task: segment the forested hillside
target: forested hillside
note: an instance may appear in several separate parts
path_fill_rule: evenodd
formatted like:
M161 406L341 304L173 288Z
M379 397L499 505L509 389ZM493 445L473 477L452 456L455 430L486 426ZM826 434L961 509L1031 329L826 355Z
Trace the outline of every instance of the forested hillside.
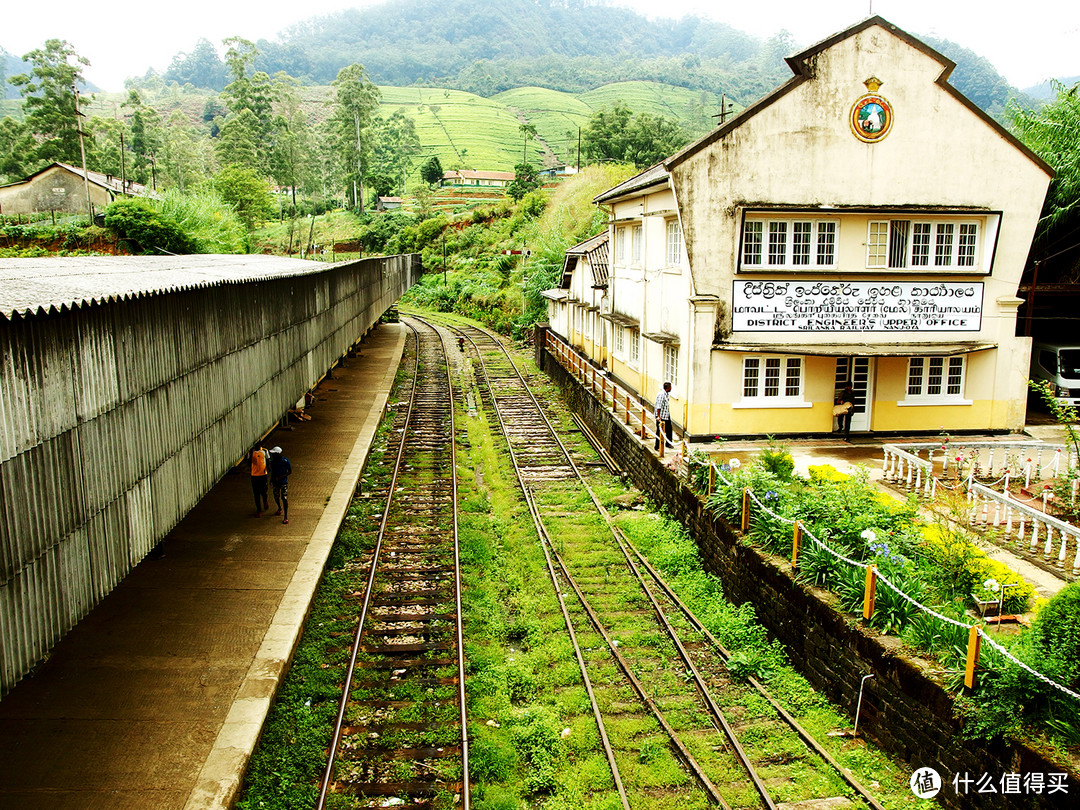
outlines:
M618 81L649 81L724 95L745 106L791 77L783 58L799 48L785 32L764 41L722 23L695 17L649 20L633 11L576 0L390 0L384 4L315 18L286 30L277 41L259 40L256 68L272 76L280 70L308 84L328 84L342 67L357 61L365 65L376 85L447 87L489 97L515 88L533 86L573 93L583 92ZM999 116L1010 94L1017 94L985 59L954 43L942 40L927 40L959 63L953 84L991 113ZM177 55L163 77L166 81L221 90L226 80L226 70L209 41Z

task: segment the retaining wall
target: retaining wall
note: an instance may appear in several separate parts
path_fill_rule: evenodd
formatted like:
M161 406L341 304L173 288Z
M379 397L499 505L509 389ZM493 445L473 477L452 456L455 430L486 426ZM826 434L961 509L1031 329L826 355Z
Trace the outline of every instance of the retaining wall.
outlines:
M81 617L100 601L179 521L242 456L378 321L423 272L418 256L397 256L330 265L323 271L254 280L237 279L206 286L158 292L0 320L0 696L7 693Z
M795 581L789 561L740 543L733 528L703 510L700 499L655 457L651 443L641 442L544 349L546 339L541 326L535 340L537 365L559 386L570 409L581 416L634 484L691 531L708 570L720 578L727 598L737 604L749 602L770 634L784 644L795 667L822 693L853 716L863 675L874 674L866 683L858 731L915 769L929 765L940 773L945 783L937 801L952 807L1074 807L1080 798L1080 781L1071 773L1068 778L1069 793L1001 795L1000 777L1008 773L1060 773L1066 769L1049 762L1029 747L1002 742L987 744L962 740L952 710L952 697L940 683L927 675L928 663L903 655L897 638L883 636L836 608L836 596ZM957 794L951 783L954 775L966 773L976 780L988 772L997 783L998 795Z

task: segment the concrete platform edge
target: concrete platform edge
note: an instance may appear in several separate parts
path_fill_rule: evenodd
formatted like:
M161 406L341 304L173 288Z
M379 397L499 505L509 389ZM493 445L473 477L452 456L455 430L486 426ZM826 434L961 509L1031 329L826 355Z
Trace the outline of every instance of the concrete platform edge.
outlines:
M360 432L344 468L261 644L185 805L185 810L228 810L237 799L243 774L256 744L271 703L299 639L304 620L339 527L344 518L368 456L375 432L384 413L399 365L408 329L400 324L394 363L388 367L376 387L376 407L372 408Z

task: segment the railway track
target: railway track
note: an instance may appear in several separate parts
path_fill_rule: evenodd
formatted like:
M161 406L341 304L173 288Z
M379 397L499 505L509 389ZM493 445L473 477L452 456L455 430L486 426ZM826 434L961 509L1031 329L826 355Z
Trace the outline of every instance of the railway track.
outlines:
M458 538L454 397L445 348L439 332L428 324L407 322L416 351L408 407L397 412L389 455L393 455L393 471L387 487L380 494L385 498L378 533L366 562L368 570L365 591L353 595L360 606L326 768L321 782L317 808L385 806L387 799L398 799L410 807L470 807L461 612L461 589Z
M455 323L452 328L469 342L477 357L476 374L483 405L502 429L524 497L544 546L552 581L560 600L622 807L649 807L656 796L656 786L624 785L623 772L633 772L647 733L660 732L695 784L692 796L681 786L680 807L776 807L778 803L847 796L852 806L881 807L865 788L852 778L753 679L749 685L731 677L725 666L729 656L620 532L575 460L501 343L483 330ZM610 706L617 706L616 723L625 728L627 715L634 715L638 736L607 733ZM595 638L603 640L584 653L578 638ZM794 762L799 765L799 780L787 776Z

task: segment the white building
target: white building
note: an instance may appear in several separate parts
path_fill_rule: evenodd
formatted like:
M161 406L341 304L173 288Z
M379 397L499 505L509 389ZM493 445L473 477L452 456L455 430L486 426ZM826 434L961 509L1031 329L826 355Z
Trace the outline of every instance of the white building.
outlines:
M879 17L872 17L786 60L796 75L784 85L684 150L595 198L608 211L612 258L607 287L585 306L597 306L603 330L586 339L579 294L568 292L565 318L551 302L552 329L650 400L665 379L675 385L671 416L693 436L827 433L835 427L832 410L839 389L851 382L857 396L851 431L1007 431L1023 427L1030 339L1016 337L1017 288L1052 170L946 81L955 63ZM584 282L564 278L563 290L575 290Z

